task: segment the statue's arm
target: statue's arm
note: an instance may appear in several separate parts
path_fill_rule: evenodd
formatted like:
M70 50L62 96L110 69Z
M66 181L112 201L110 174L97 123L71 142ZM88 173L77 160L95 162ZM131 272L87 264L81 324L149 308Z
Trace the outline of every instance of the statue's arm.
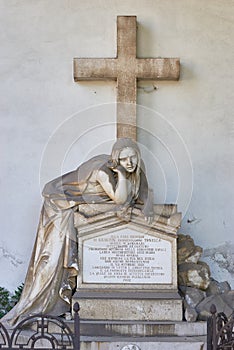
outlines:
M128 185L125 172L123 168L119 167L113 170L117 173L118 178L117 183L115 188L113 188L113 182L110 181L110 174L108 174L104 171L103 170L99 170L97 174L97 180L100 184L108 196L117 204L123 204L127 201L129 193Z

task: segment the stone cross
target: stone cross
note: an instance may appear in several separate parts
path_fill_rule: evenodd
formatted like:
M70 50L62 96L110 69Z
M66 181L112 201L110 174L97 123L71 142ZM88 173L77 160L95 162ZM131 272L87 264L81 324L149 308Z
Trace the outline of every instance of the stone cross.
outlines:
M137 87L137 80L178 80L180 72L180 62L178 58L136 58L136 16L117 16L117 58L74 58L74 81L89 80L117 80L117 138L126 137L136 140L136 109Z

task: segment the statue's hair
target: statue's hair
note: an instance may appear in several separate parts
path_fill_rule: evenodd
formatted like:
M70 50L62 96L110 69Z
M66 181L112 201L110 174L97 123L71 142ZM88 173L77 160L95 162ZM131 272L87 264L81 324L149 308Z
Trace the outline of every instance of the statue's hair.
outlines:
M136 169L131 175L131 180L134 185L135 190L134 191L134 197L137 198L139 192L140 184L141 161L141 155L140 150L136 142L131 139L127 138L119 138L115 143L112 148L111 157L111 161L113 162L113 166L116 167L119 165L119 157L122 150L126 148L131 148L136 152L138 161L137 160L137 165Z
M136 142L128 138L119 138L115 143L112 148L111 157L111 159L114 164L114 166L117 166L119 163L119 156L121 151L125 148L131 148L135 150L137 154L138 158L138 165L140 168L141 157L140 150Z

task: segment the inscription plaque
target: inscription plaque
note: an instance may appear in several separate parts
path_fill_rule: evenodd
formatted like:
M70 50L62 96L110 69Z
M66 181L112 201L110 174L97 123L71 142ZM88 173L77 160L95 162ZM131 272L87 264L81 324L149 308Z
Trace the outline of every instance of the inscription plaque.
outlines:
M127 228L110 233L107 233L94 238L88 239L83 241L83 281L84 283L135 284L168 284L172 283L172 246L169 241L147 234L135 231Z

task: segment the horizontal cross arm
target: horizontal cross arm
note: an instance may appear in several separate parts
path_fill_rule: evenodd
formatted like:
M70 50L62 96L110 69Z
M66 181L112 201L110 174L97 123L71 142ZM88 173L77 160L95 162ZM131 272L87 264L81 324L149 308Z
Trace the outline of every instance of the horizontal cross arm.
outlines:
M114 58L74 58L74 80L76 81L87 80L116 80L117 78L116 65L116 59Z
M179 80L180 72L180 60L177 58L138 58L137 61L137 70L136 74L138 79L149 80Z

